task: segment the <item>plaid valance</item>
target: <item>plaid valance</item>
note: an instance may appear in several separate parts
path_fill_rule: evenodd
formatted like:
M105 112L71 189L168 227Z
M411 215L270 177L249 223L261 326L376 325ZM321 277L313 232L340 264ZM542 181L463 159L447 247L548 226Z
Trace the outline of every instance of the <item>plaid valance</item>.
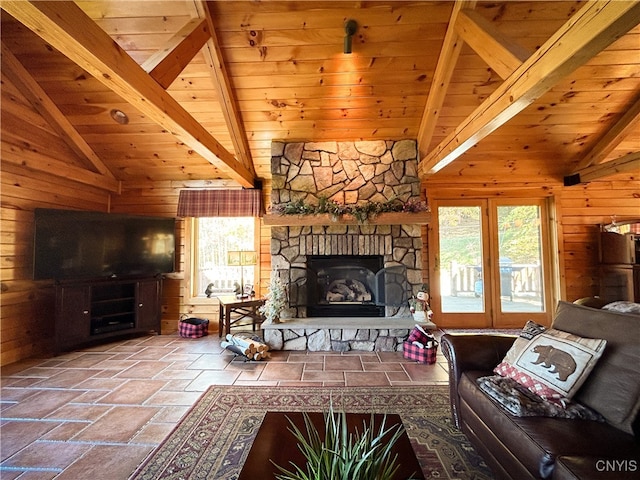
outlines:
M255 217L263 215L261 190L255 189L239 189L235 190L181 190L179 196L177 217L247 217L251 216Z

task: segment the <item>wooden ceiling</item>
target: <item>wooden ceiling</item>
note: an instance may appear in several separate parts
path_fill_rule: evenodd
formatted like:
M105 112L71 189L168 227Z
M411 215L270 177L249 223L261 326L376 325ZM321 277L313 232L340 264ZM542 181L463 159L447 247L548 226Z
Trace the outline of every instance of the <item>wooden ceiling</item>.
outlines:
M619 1L457 1L303 1L121 1L35 2L2 0L2 89L3 121L30 122L30 131L56 132L69 146L69 157L51 160L48 169L117 192L120 182L176 181L226 179L245 187L270 177L270 141L333 141L418 139L421 174L430 179L457 177L476 182L532 181L547 182L586 181L612 175L637 176L640 172L640 3ZM13 152L2 152L6 162L29 157L29 135L11 140ZM358 23L351 54L343 54L344 22L352 18ZM13 118L11 104L17 102L30 102L35 110L33 119ZM127 124L116 123L109 112L122 110L128 118Z

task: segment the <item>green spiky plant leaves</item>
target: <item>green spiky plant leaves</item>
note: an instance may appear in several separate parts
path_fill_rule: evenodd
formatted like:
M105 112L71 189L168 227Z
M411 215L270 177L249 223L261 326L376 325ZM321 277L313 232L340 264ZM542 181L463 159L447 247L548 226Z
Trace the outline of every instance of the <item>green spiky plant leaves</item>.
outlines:
M398 469L397 454L393 454L392 449L405 430L401 424L387 427L386 414L377 430L373 426L373 413L370 423L363 422L363 428L361 432L356 429L355 433L349 433L345 412L337 413L331 405L329 411L324 414L325 431L324 440L307 413L303 413L305 431L299 428L289 419L290 431L296 438L298 445L306 460L306 465L296 465L292 463L290 469L273 463L281 473L276 475L276 480L392 480Z

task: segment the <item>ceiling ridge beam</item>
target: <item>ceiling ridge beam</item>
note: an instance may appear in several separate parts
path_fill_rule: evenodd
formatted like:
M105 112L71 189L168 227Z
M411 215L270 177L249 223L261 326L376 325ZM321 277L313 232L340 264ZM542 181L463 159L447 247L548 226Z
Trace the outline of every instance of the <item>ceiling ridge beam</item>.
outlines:
M74 153L94 167L97 173L115 181L115 176L59 109L53 101L10 50L4 42L0 42L3 68L3 72L35 109L55 131Z
M220 103L224 119L229 130L234 149L239 161L250 171L255 175L254 164L251 153L246 132L241 117L240 112L222 53L215 28L210 5L207 1L195 0L195 7L198 15L205 18L209 26L210 38L204 53L211 70L213 82L220 97Z
M206 20L194 18L189 21L173 36L167 42L164 48L158 51L141 64L142 68L152 77L165 89L169 87L207 42L210 38L209 28Z
M43 1L3 0L1 7L20 22L136 108L175 136L205 159L245 187L254 187L255 175L242 164L151 77L114 41L73 2L65 1L47 2Z
M456 31L465 42L503 79L509 77L533 52L517 43L501 32L490 22L475 10L465 9L458 13L455 25Z
M572 186L581 183L586 183L622 173L629 173L637 175L640 170L640 152L632 152L617 159L596 165L584 168L571 175L565 177L564 182L565 186Z
M451 17L445 36L428 94L427 100L418 131L418 144L426 150L430 145L444 101L463 43L455 27L456 19L461 9L473 9L477 2L474 0L454 1Z
M586 154L575 169L574 173L578 173L581 170L596 164L602 163L608 154L615 149L618 144L637 128L640 123L640 94L634 102L625 112L622 116L598 141Z
M609 0L589 1L575 14L546 42L510 76L501 85L449 135L420 161L419 170L421 175L431 175L442 169L523 110L546 92L568 74L578 68L636 25L640 16L640 4L637 0L632 2Z

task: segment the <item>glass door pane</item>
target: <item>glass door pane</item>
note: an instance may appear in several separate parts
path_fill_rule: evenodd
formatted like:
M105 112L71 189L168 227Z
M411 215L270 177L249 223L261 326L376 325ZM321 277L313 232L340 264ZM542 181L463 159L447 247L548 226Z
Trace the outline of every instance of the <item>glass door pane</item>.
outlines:
M464 312L469 313L481 313L485 311L483 270L482 213L482 208L478 206L438 206L439 269L440 297L442 313Z
M500 311L505 312L544 312L544 290L542 268L542 250L541 211L539 205L505 205L497 207L497 231L499 255L499 273Z

